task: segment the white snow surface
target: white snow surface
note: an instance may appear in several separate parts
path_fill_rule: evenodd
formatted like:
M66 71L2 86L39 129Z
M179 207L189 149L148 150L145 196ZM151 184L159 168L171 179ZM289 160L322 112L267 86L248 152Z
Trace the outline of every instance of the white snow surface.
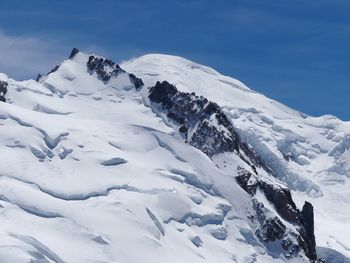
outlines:
M315 214L315 233L318 246L335 249L350 258L350 122L344 122L331 115L312 117L294 110L248 88L238 80L225 76L210 68L195 63L180 57L156 54L150 54L123 63L122 67L143 79L147 86L152 86L157 81L166 80L175 85L180 91L193 92L219 104L223 108L226 115L239 131L241 138L251 144L258 153L273 166L278 173L281 180L294 190L293 197L297 200L300 208L305 199L314 204ZM289 158L289 162L285 160L282 153Z
M175 130L167 124L148 107L144 92L133 89L127 74L122 74L105 84L94 75L87 72L86 63L89 56L79 52L73 59L64 61L57 71L44 77L38 82L31 80L18 82L0 73L0 79L8 82L7 103L0 103L0 263L45 262L120 262L125 263L156 262L307 262L304 255L289 260L282 256L275 258L260 244L254 245L242 234L254 231L247 218L252 200L236 183L229 169L222 169L203 153L181 141ZM163 55L146 55L121 64L122 68L142 79L147 87L165 79L176 86L179 90L198 94L218 103L240 133L262 155L272 160L281 182L293 188L293 199L297 198L299 209L306 199L314 205L317 245L335 250L350 258L350 123L341 121L332 116L314 117L306 116L251 90L237 80L221 75L212 69L178 57ZM222 217L222 223L217 224L203 219L213 216ZM244 166L238 158L232 160L231 167ZM291 156L289 161L285 161L281 152ZM225 216L223 206L232 208ZM221 160L224 156L218 156L212 160ZM227 235L223 240L218 233Z

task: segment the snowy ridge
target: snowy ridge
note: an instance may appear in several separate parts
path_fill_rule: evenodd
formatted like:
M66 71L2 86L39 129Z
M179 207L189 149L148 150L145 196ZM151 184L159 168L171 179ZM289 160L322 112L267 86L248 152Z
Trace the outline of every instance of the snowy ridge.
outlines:
M212 158L221 154L225 154L216 165L236 177L240 185L246 192L255 197L257 189L261 190L269 202L273 204L270 209L265 208L266 202L260 202L253 197L253 207L254 211L249 217L251 221L255 223L255 234L268 248L271 242L281 241L280 245L275 245L273 250L278 250L277 255L284 252L288 256L297 255L301 247L309 258L313 260L317 259L315 248L313 206L306 202L301 213L297 208L290 194L289 189L282 187L270 180L264 180L263 176L274 176L273 171L252 148L241 140L234 128L218 105L194 94L179 92L176 87L165 81L161 83L157 82L155 86L149 88L150 106L167 121L171 120L180 127L178 130L187 143L192 145L216 161L220 159ZM246 185L253 177L252 173L256 174L253 189ZM282 218L275 217L271 211L276 211ZM289 224L293 225L291 230L286 229ZM248 166L246 171L241 165ZM240 180L242 176L246 178ZM226 168L229 163L229 169Z
M348 258L350 257L349 251L350 217L349 181L350 173L350 153L347 144L350 128L350 122L343 122L333 116L327 115L319 117L311 117L291 109L258 93L247 90L245 85L234 79L222 75L214 71L209 74L206 73L205 66L199 65L182 58L156 54L151 54L123 63L122 67L142 78L146 85L152 86L158 81L166 80L175 85L182 92L194 92L218 104L235 127L241 139L253 147L257 152L270 166L278 177L293 190L293 197L297 199L297 204L302 205L305 199L309 200L315 207L315 232L317 246L327 248L321 251L337 250Z
M252 188L259 180L273 186L269 193L277 194L286 193L286 184L293 189L292 196L298 198L295 207L302 207L306 198L315 206L316 245L323 247L321 256L327 256L332 250L348 258L347 226L349 202L346 198L340 206L335 207L333 202L345 196L349 163L346 131L350 125L330 117L314 118L306 117L251 90L238 81L222 76L214 70L177 57L157 55L148 55L117 66L114 62L94 55L89 56L75 50L67 60L37 82L33 80L17 82L0 73L0 80L8 83L7 92L1 94L7 103L0 103L0 146L4 162L0 162L0 206L1 242L0 255L1 262L146 262L163 262L165 258L170 262L308 262L304 249L294 249L301 229L308 230L303 223L292 223L277 211L273 200L260 185L253 196L236 181L235 176L250 175L246 182ZM252 166L251 157L242 151L242 156L225 151L209 156L187 143L177 124L152 105L148 89L165 80L174 85L181 91L200 95L217 104L242 138L245 132L249 132L269 151L278 157L286 172L286 179L278 174L271 175L262 167ZM297 183L309 182L314 188L291 187L289 179L294 174L301 178ZM267 164L266 152L246 142ZM344 209L339 218L330 213L331 209ZM283 237L289 238L288 249L281 249ZM261 239L270 237L268 229L276 230L272 236L276 242ZM299 210L298 217L309 213L310 208ZM330 230L326 228L330 222L338 225ZM210 124L218 125L211 117ZM341 166L342 174L336 171Z

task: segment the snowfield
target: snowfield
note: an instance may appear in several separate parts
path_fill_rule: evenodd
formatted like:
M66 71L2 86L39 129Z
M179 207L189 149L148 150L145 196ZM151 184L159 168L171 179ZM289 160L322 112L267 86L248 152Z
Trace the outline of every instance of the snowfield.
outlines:
M249 219L255 212L255 199L264 205L270 218L276 216L286 226L288 234L297 232L297 228L276 212L276 208L259 189L253 199L235 180L237 168L241 167L253 173L251 167L235 154L223 153L211 157L186 142L174 123L152 107L147 88L165 80L174 85L182 92L194 92L219 105L242 139L250 145L273 170L273 177L261 168L256 168L262 179L290 189L299 210L307 200L314 206L315 234L319 255L333 262L349 262L350 256L350 122L343 122L332 116L313 117L297 112L250 89L237 80L221 75L212 69L178 57L163 55L147 55L120 64L121 70L108 65L101 69L109 77L103 80L97 71L89 71L87 64L90 59L89 55L79 52L64 62L52 72L38 79L18 82L0 73L0 81L8 82L6 102L0 102L0 263L84 262L88 263L117 262L126 263L149 262L235 262L240 263L263 262L310 262L302 250L293 255L280 251L280 239L267 244L257 238L257 222ZM138 89L129 72L143 80L144 86ZM219 126L213 118L212 125Z
M252 145L259 152L261 156L274 166L276 173L281 180L294 190L293 195L300 207L305 199L311 202L315 207L315 233L318 246L337 250L350 259L350 122L343 122L333 116L312 117L289 108L256 92L252 91L239 81L222 75L214 70L179 57L164 55L150 54L130 61L124 62L122 67L143 79L147 86L153 86L155 82L165 79L174 84L179 90L187 92L194 92L218 103L235 127L239 129L241 137Z

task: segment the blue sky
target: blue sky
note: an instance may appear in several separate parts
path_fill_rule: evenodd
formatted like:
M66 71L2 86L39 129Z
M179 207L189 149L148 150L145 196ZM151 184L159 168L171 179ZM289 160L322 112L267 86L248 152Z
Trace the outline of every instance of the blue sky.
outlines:
M224 74L237 78L252 88L291 107L311 115L333 114L344 120L350 120L350 0L263 0L220 1L210 0L144 1L122 0L77 1L63 0L58 1L42 0L29 1L15 0L0 0L0 71L19 79L34 77L40 72L45 72L67 57L72 47L77 47L84 51L97 53L119 61L148 53L163 53L179 55L214 68Z

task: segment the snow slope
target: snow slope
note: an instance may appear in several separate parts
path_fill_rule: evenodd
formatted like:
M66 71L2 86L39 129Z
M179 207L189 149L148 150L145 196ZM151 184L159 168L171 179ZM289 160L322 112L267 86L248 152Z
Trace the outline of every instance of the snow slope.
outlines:
M88 54L77 53L49 74L38 79L18 82L0 73L0 80L8 83L7 103L0 102L0 148L2 160L0 166L0 261L5 263L30 262L153 262L309 262L302 252L291 258L274 247L268 247L255 236L256 226L248 219L254 212L252 198L237 184L232 173L233 167L242 166L250 169L241 159L223 154L210 158L199 150L185 143L175 128L151 108L146 96L147 88L159 81L167 80L183 92L194 92L218 103L242 137L273 166L276 178L269 178L277 184L285 184L292 189L300 209L307 198L315 207L315 221L317 245L337 251L350 258L350 224L349 171L350 167L349 148L349 123L343 123L333 117L312 118L296 112L249 89L237 80L223 76L211 69L177 57L161 55L147 55L121 64L121 68L143 79L144 88L138 90L127 72L113 73L113 67L106 66L102 69L112 76L108 81L101 80L97 73L87 70ZM256 198L275 214L275 207L259 192ZM223 160L229 160L231 169L220 165ZM323 249L326 256L330 253Z
M175 85L180 90L186 92L194 92L207 98L217 103L223 108L226 115L238 130L242 139L252 145L265 160L272 165L278 178L294 190L293 196L299 200L299 206L307 198L315 207L315 221L317 246L335 249L350 258L350 126L350 122L343 122L333 116L312 117L294 110L251 90L240 82L232 78L224 76L214 70L179 57L155 54L150 54L123 63L122 67L143 79L147 86L152 86L158 81L166 80Z

